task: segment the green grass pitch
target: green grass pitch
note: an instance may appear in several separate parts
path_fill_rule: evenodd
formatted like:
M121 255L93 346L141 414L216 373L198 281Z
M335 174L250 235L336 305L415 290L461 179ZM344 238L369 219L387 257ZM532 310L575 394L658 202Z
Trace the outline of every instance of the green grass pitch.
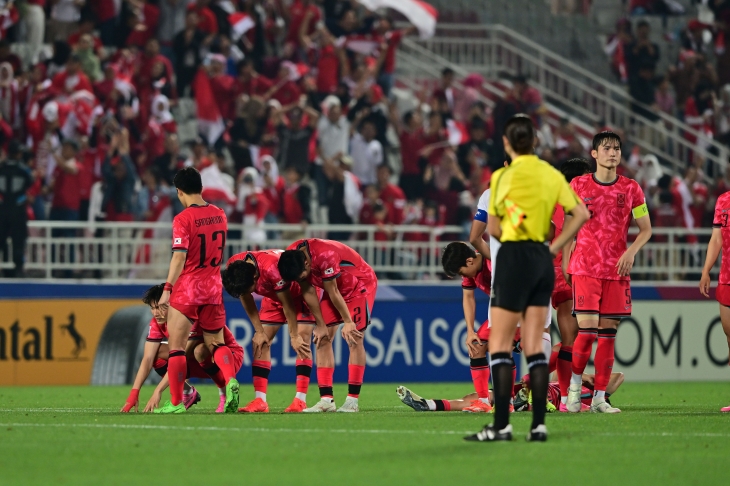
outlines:
M475 431L492 418L459 412L417 413L401 404L395 393L395 385L364 384L359 414L287 415L280 413L294 395L293 385L269 387L270 414L216 415L217 390L211 386L199 387L203 400L186 415L167 416L117 413L128 393L128 387L28 387L0 388L0 485L121 484L366 485L494 484L563 485L591 484L612 485L727 485L730 450L730 414L720 414L719 408L730 403L730 386L726 383L626 383L613 400L623 411L622 415L556 414L548 415L549 442L534 444L523 441L531 420L529 412L512 415L517 439L512 443L483 444L463 442L462 435ZM471 391L471 384L414 384L411 389L426 397L455 398ZM346 385L334 387L338 405L344 400ZM253 397L251 386L242 386L242 403ZM152 389L145 386L141 396L144 405ZM316 400L316 385L310 389L309 404Z

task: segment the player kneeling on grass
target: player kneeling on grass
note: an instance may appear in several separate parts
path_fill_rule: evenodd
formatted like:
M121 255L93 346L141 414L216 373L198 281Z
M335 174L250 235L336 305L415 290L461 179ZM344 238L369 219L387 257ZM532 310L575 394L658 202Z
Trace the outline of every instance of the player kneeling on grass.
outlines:
M144 350L144 354L128 399L120 411L129 412L133 408L138 411L139 391L153 367L162 378L145 408L143 412L151 412L158 406L161 399L161 394L169 385L167 370L169 353L167 323L167 313L158 306L159 299L163 292L163 285L155 285L147 290L142 299L144 303L150 306L153 316ZM210 354L202 341L200 333L194 329L188 341L186 349L186 355L188 371L188 377L201 378L211 378L219 388L220 396L220 402L216 412L221 414L224 410L225 400L225 380L219 368L212 362ZM230 331L226 328L226 345L231 349L236 365L236 372L240 369L243 359L243 349L235 340ZM186 409L199 402L201 397L194 387L185 381L183 400Z
M726 192L717 199L714 215L712 235L708 246L704 268L699 286L701 292L705 297L709 297L711 279L710 272L722 250L723 255L716 296L720 309L720 317L722 326L727 338L728 347L730 350L730 227L728 223L728 216L730 212L730 192ZM721 408L721 412L730 412L730 404L726 407Z
M363 380L366 362L366 355L363 341L366 329L369 324L377 289L377 279L373 270L355 250L337 241L316 239L305 239L293 243L280 257L278 268L283 279L288 282L298 282L308 305L316 316L321 310L325 327L317 325L314 331L314 341L317 346L317 376L321 399L316 405L302 411L307 413L326 412L359 412L358 400ZM348 370L348 396L338 411L334 403L332 384L335 363L332 343L339 324L343 324L342 335L350 350ZM317 302L315 288L325 290L321 303Z
M252 365L252 374L255 397L250 403L237 411L249 413L268 413L267 394L268 379L271 368L271 343L282 325L287 324L292 347L297 354L296 365L296 395L290 406L284 410L288 413L298 413L306 409L306 399L312 367L312 359L310 345L315 319L305 302L298 284L285 282L279 273L278 264L282 250L245 251L230 258L222 275L223 286L230 295L239 299L255 330L252 341L254 358ZM261 311L257 309L253 296L254 292L262 296ZM324 322L320 313L315 317L324 328ZM311 298L317 299L316 292Z

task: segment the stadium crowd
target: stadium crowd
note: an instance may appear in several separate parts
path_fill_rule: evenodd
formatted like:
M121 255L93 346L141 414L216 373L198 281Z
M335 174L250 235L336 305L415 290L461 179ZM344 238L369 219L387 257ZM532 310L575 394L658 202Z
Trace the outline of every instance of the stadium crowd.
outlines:
M446 68L434 88L414 92L395 82L396 51L403 38L416 32L415 27L397 28L392 18L368 11L353 0L28 0L21 8L5 1L0 46L0 144L7 151L12 139L25 141L19 155L35 177L26 193L28 219L66 221L169 221L180 210L171 180L178 169L192 165L202 172L206 199L224 208L231 222L255 226L275 222L293 223L380 224L376 239L393 239L393 225L414 224L433 226L453 224L469 227L477 196L487 188L492 171L502 166L504 153L500 134L507 119L515 113L527 112L540 129L540 157L558 166L570 157L589 155L589 144L566 119L555 129L547 124L541 95L523 76L514 77L509 94L490 109L481 100L483 79L474 73L455 86L455 74ZM682 177L663 176L657 158L627 146L622 172L640 181L660 226L708 226L714 196L727 189L728 181L709 188L701 176L701 160ZM247 239L264 241L264 228L247 234ZM330 238L347 239L357 234L331 233ZM197 117L190 131L187 115ZM687 104L695 90L687 88Z

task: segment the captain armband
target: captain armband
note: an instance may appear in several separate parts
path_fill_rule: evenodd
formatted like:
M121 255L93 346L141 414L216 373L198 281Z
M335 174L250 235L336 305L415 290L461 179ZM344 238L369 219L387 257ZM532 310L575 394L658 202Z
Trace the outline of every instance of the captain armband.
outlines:
M639 206L635 207L632 211L632 212L634 219L638 219L649 214L648 208L646 203L644 203Z

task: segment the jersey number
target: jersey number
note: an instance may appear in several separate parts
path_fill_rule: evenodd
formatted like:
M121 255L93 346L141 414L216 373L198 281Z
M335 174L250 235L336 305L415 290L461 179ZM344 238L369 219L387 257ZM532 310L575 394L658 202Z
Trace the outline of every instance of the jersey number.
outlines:
M725 213L721 215L722 225L722 227L727 227L728 225L728 213Z
M220 235L221 244L218 248L220 251L220 255L218 260L214 257L210 260L209 265L216 268L222 264L223 256L225 245L226 235L224 231L217 231L212 233L211 240L214 243ZM198 268L206 268L206 235L202 234L197 235L200 239L200 260Z
M359 324L361 320L361 312L360 307L355 307L354 309L353 322L357 324Z
M631 305L631 293L630 289L626 289L625 291L626 301L626 305Z

